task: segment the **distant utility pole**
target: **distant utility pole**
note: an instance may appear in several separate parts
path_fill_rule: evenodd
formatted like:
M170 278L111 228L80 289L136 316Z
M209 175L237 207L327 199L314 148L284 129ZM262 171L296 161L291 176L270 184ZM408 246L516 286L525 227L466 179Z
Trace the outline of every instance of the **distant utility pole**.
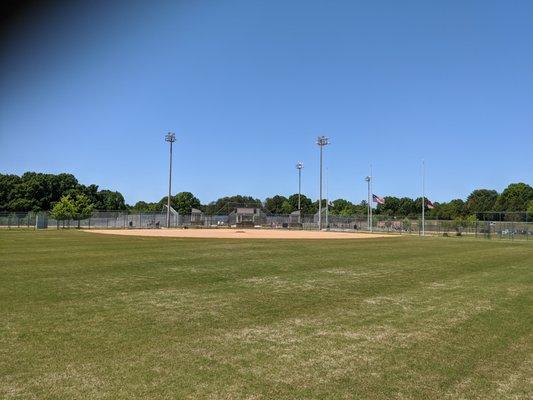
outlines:
M170 132L168 132L165 136L165 142L169 142L170 146L169 151L169 182L168 187L167 210L167 220L166 222L167 228L170 228L170 218L171 196L172 174L172 153L173 143L176 142L176 138L174 133Z
M329 140L330 139L324 136L319 136L317 139L317 144L320 148L320 171L319 198L319 214L318 229L321 230L322 228L322 192L323 158L323 147L330 144Z
M367 225L371 233L373 231L372 210L372 178L372 166L370 166L370 175L364 178L367 183L368 196L367 213Z
M296 167L298 171L298 197L298 212L299 210L298 222L301 223L301 172L303 168L303 164L302 162L298 162L296 165Z

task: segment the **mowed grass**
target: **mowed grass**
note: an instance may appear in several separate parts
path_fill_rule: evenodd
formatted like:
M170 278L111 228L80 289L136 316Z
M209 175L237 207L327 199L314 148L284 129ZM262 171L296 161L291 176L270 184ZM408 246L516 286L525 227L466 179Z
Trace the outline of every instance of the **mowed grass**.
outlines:
M0 399L439 399L524 399L533 397L532 326L533 244L447 238L387 238L383 239L312 241L218 240L122 237L72 231L0 231Z

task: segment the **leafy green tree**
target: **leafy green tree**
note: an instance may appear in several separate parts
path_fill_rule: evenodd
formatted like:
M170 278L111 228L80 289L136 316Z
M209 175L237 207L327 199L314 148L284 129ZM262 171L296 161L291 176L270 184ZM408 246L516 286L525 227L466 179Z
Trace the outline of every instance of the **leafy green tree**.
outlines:
M75 213L75 207L73 202L70 196L64 196L57 202L56 202L50 213L50 218L57 220L57 228L59 228L59 221L63 221L72 219Z
M495 209L495 205L498 197L498 193L494 190L482 189L477 189L472 192L468 197L466 203L466 208L469 213L484 213L496 210Z
M0 174L0 211L17 211L11 209L9 205L13 198L13 192L17 185L20 184L21 179L19 176L12 174Z
M161 204L159 203L150 202L150 203L143 201L138 201L132 208L131 206L131 211L140 212L159 212L163 209Z
M438 204L437 210L435 214L440 219L452 220L465 217L467 213L466 207L464 201L460 199L455 199L446 203L442 203ZM421 201L420 203L421 207Z
M356 204L344 199L337 199L332 202L333 206L330 206L330 211L332 215L344 216L345 217L357 215L362 215L367 213L367 208L366 203Z
M399 199L398 212L398 216L405 217L414 216L418 214L421 210L421 208L417 209L417 205L413 199L405 197ZM421 206L421 201L420 204Z
M75 188L80 186L80 185L74 175L66 173L61 173L56 175L51 174L50 179L52 182L52 197L56 198L64 193L70 189Z
M422 197L417 197L419 198L414 199L413 204L413 208L410 215L412 217L420 217L421 219L422 207ZM426 206L425 210L428 211L427 207Z
M400 203L400 199L396 197L392 196L384 196L385 204L378 204L376 208L376 213L386 215L395 216L399 215Z
M524 220L528 222L533 222L533 200L531 201L529 201L527 210L525 216Z
M288 200L285 200L282 205L281 208L281 214L289 214L293 212L294 210L291 204Z
M106 209L100 204L101 198L98 191L98 185L92 184L87 186L83 185L79 185L78 187L67 192L75 198L78 194L82 194L86 196L91 204L101 209Z
M336 215L346 217L357 215L365 215L367 212L367 203L364 201L359 204L354 204L348 200L342 199L336 199L330 203L332 203L329 208L330 215ZM318 207L318 202L315 202L316 206Z
M441 218L439 213L442 206L442 204L438 202L434 201L433 204L434 207L432 209L430 208L426 208L426 210L425 214L427 219L437 219Z
M40 209L35 206L35 202L32 200L24 198L13 198L8 204L8 210L11 211L19 211L38 210Z
M200 200L194 196L191 192L181 192L171 197L171 206L181 215L187 215L191 214L192 208L197 208L198 210L201 206ZM167 203L167 196L165 196L159 202L162 209Z
M498 197L495 205L496 211L512 212L523 211L527 210L529 202L533 200L533 187L524 183L515 183L509 185Z
M333 215L340 215L347 210L351 209L353 205L354 204L349 201L344 199L337 199L331 202L333 206L330 206L329 212Z
M354 208L353 206L354 213L350 215L366 215L368 210L367 204L368 203L364 200L358 204L354 204Z
M19 183L13 192L13 200L23 199L27 202L19 202L15 204L26 204L28 209L19 211L33 211L50 210L53 204L63 196L80 186L74 176L70 174L60 174L56 175L31 172L27 172L22 175Z
M283 214L283 204L289 200L284 196L279 195L275 195L275 196L266 199L265 202L265 208L269 213L274 214Z
M98 199L95 207L100 210L125 210L126 206L124 198L122 194L117 191L103 190L97 192L97 197Z
M12 192L12 198L9 207L11 211L39 211L45 209L47 203L50 201L49 192L47 181L45 174L39 174L31 172L28 172L22 175L19 183ZM21 206L25 209L20 208Z
M81 220L86 219L90 217L95 208L94 204L90 201L89 197L83 194L78 194L72 202L74 211L72 215L72 219L76 220L78 229L80 228L80 224Z
M312 202L306 195L302 194L301 193L300 199L300 203L302 215L308 214L312 214L313 213L309 211L312 207ZM294 211L298 210L298 195L297 193L290 196L289 195L288 201L291 205L293 210Z
M219 198L214 202L210 203L204 207L205 209L205 213L209 215L222 214L226 214L231 212L237 206L256 207L261 208L262 204L261 200L249 196L237 195Z
M337 212L336 210L334 214L333 212L332 215L337 215L343 217L348 217L358 214L354 211L353 207L354 207L353 205L344 208Z
M477 217L474 215L472 214L467 216L464 219L466 222L468 224L466 225L471 227L476 226L476 225L478 221Z
M50 216L58 221L63 221L72 219L78 221L78 229L80 226L80 221L89 217L94 209L94 206L86 195L82 194L79 194L74 198L68 195L61 198L54 206L51 211Z

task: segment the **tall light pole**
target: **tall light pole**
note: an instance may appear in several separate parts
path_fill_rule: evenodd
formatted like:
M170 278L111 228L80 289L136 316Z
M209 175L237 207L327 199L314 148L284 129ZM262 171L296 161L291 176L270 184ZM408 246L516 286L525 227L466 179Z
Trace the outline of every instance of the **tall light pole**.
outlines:
M320 173L319 196L319 216L318 227L320 231L322 228L322 178L323 172L322 174L323 167L322 169L323 163L323 147L329 144L330 144L329 140L330 139L324 136L319 136L317 139L317 144L320 148Z
M170 146L169 159L169 182L168 186L167 209L167 228L170 228L170 211L171 195L172 173L172 151L173 143L176 142L176 138L174 133L170 132L168 132L165 136L165 142L169 142Z
M299 214L298 219L298 223L301 223L301 172L303 168L303 164L302 162L298 162L296 165L296 167L298 171L298 208Z
M371 233L373 229L372 224L372 208L371 203L372 205L371 192L371 188L372 176L370 175L364 178L367 183L368 190L367 205L368 210L367 211L367 225Z

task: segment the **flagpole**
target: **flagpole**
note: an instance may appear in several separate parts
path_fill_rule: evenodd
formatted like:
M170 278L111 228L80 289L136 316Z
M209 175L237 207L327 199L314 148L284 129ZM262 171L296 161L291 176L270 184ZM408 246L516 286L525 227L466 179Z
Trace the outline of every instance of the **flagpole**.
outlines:
M365 180L367 183L367 229L370 230L370 200L371 202L370 195L370 176L366 176L365 179Z
M373 196L373 192L372 183L373 179L372 168L372 164L370 164L370 194L369 198L370 198L369 206L370 214L369 212L370 218L370 232L373 232L373 212L372 208Z
M425 162L423 158L422 161L422 236L425 236Z

